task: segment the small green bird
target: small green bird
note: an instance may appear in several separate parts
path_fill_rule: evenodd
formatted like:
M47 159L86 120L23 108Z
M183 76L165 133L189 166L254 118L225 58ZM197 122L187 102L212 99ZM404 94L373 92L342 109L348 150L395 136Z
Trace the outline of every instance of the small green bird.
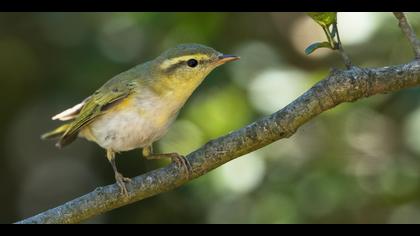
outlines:
M115 153L140 148L145 158L150 159L170 158L178 164L185 163L183 157L176 153L154 154L152 150L152 144L164 135L189 97L210 72L217 67L227 62L238 60L237 56L223 54L209 47L198 44L182 44L164 52L157 58L139 65L112 78L90 96L78 104L52 117L53 120L72 121L42 135L42 139L51 138L59 138L56 146L60 148L71 143L78 137L82 137L94 142L106 150L107 157L114 171L116 182L120 188L122 194L128 195L125 183L132 181L118 172L115 162Z

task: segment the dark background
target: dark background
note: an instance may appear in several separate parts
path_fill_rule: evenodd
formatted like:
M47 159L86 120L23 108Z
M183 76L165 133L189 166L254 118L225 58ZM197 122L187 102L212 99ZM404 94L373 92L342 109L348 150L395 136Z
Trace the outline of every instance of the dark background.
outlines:
M208 45L222 52L240 56L242 60L216 69L193 95L168 133L155 147L160 151L187 154L209 140L241 127L286 105L328 74L330 67L343 68L338 54L324 48L309 56L304 55L304 48L313 42L325 40L322 29L303 13L0 13L0 80L1 84L0 147L0 223L11 223L56 206L93 190L98 186L114 183L114 175L102 149L95 144L80 139L64 150L55 149L54 142L41 141L39 135L60 124L50 120L51 116L81 101L114 75L155 57L163 51L180 43L194 42ZM420 223L420 92L418 88L405 90L392 94L375 96L355 103L341 105L321 115L302 127L293 137L279 141L260 150L235 160L176 190L118 209L89 221L91 223ZM413 56L410 48L391 13L339 13L339 30L345 48L355 64L364 67L382 66L408 62ZM142 159L139 150L118 155L117 162L122 173L128 176L134 176L165 165L165 161L147 161ZM409 12L408 18L416 29L420 33L420 14Z

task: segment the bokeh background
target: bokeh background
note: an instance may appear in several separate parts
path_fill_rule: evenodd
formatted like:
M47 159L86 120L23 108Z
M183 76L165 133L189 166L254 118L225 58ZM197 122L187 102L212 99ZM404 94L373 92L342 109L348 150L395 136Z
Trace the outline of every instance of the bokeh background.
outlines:
M303 13L0 13L0 81L1 85L0 146L0 223L11 223L56 206L91 191L98 186L114 183L114 175L103 150L93 143L81 139L63 150L57 150L53 142L41 141L39 135L60 124L50 120L51 116L81 101L114 75L155 57L161 52L180 43L193 42L206 44L220 51L241 56L241 61L226 65L213 72L193 95L166 136L154 147L160 151L187 154L209 140L241 127L263 116L277 111L327 75L330 68L344 68L337 53L322 48L309 56L304 55L304 50L311 42L325 40L322 29ZM88 221L88 223L420 223L420 88L413 88L391 94L375 96L353 103L341 105L321 115L299 129L293 137L280 141L233 161L178 189L113 211ZM382 66L408 62L413 56L410 48L391 13L339 13L338 17L340 33L344 47L356 65L367 67ZM117 163L121 172L128 176L134 176L165 165L165 161L147 161L142 159L139 150L118 155ZM420 34L420 13L409 13L408 18Z

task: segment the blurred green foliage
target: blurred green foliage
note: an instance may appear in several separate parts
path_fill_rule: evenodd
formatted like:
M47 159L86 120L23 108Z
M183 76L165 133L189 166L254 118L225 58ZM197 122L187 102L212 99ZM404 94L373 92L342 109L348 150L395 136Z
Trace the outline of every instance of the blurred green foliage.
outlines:
M155 147L161 151L176 151L186 154L213 138L230 132L283 107L325 76L330 68L343 68L340 58L333 50L320 49L308 56L304 55L304 47L324 36L322 29L304 13L0 13L0 80L2 85L0 158L0 209L0 222L7 223L16 221L65 202L92 190L96 187L114 182L112 171L101 148L84 140L79 140L64 150L57 150L51 142L44 142L39 139L40 134L59 124L50 120L52 115L82 100L114 75L155 57L162 51L179 43L193 42L206 44L220 51L241 56L241 61L224 66L213 72L193 95L170 131ZM293 137L276 142L262 149L233 161L178 189L113 211L88 221L92 223L364 223L420 223L420 90L415 88L341 105L321 115L299 129ZM338 18L341 40L355 64L361 66L381 66L406 62L412 58L411 50L391 13L339 13ZM140 158L140 150L119 154L117 161L120 169L126 176L134 176L159 167L168 162L147 161ZM420 15L413 12L407 16L420 33Z

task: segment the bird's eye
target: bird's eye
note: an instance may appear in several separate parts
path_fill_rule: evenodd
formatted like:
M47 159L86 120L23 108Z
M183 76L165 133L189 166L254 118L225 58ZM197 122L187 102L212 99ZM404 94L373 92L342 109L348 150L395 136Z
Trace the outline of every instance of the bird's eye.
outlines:
M187 62L187 64L188 66L193 68L197 66L198 65L198 61L194 59L189 59Z

